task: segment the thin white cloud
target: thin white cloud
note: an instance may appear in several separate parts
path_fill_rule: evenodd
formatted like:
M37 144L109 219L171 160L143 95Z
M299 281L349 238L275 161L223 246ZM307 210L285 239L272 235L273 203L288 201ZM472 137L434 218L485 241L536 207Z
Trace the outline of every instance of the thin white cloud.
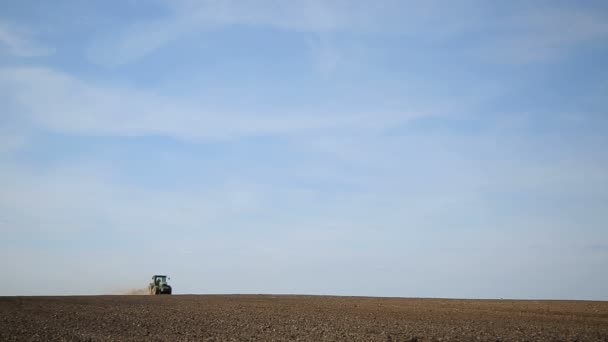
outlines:
M0 154L5 153L9 153L18 150L27 144L27 139L26 135L15 132L7 131L0 129Z
M422 33L429 37L439 34L452 34L469 28L477 22L475 18L484 8L479 1L462 1L457 4L451 4L435 0L421 2L417 1L386 0L373 3L360 0L310 0L285 2L276 0L248 1L212 1L167 1L168 6L173 7L175 20L184 21L189 18L198 23L215 27L238 25L275 28L285 30L304 32L333 32L337 31L372 32Z
M50 55L54 53L54 49L37 42L33 39L22 29L18 29L14 26L0 20L0 52L5 50L5 53L19 57L34 57Z
M138 22L125 28L109 33L102 39L93 41L86 54L93 63L109 66L115 66L132 62L191 32L216 29L233 26L264 27L287 31L317 33L340 32L394 33L415 35L427 39L449 36L466 31L477 25L480 12L485 9L474 1L467 1L452 5L441 1L428 1L421 3L414 1L381 1L377 3L366 1L292 1L288 2L272 0L260 1L190 1L168 2L168 6L174 10L165 18Z
M493 42L480 48L481 54L487 56L494 60L511 63L524 63L540 62L558 59L586 46L596 44L604 44L608 38L608 14L590 10L576 9L544 8L506 18L495 26L496 32L492 36Z
M58 237L70 236L76 232L98 230L108 226L117 231L135 233L142 231L161 231L175 226L191 232L214 226L210 224L219 218L229 221L232 216L255 212L262 201L260 193L251 185L233 185L226 182L201 189L180 189L156 190L126 184L117 179L118 171L111 166L100 162L90 162L85 161L75 164L64 164L58 167L41 170L17 163L0 162L0 172L4 176L0 181L0 185L3 189L0 199L0 217L12 223L0 227L0 232L6 235L35 234L41 233L45 236L50 233Z
M310 40L309 43L310 50L315 58L317 69L326 75L330 75L342 65L349 64L352 55L346 53L336 46L335 42L328 38L322 35L319 35L318 39Z
M191 21L163 20L157 20L157 21L137 23L130 26L116 35L111 34L99 40L95 40L86 51L87 57L90 61L96 64L112 67L132 62L138 60L191 30L195 27Z
M0 86L7 90L14 111L8 114L27 120L37 127L54 132L85 135L127 136L160 135L185 140L216 139L230 139L255 136L276 135L297 135L306 132L346 128L365 130L380 129L433 113L423 112L372 113L368 114L348 113L308 113L262 112L258 111L230 112L208 108L183 98L173 98L128 88L107 86L82 81L69 75L46 68L23 67L0 69Z
M471 35L475 44L470 48L484 59L514 63L528 63L548 60L564 56L583 44L604 42L608 34L607 14L587 8L570 8L550 7L520 8L516 5L503 13L497 15L489 3L475 0L452 3L441 1L379 1L374 3L367 1L268 1L171 1L166 4L171 10L166 17L152 20L143 20L104 34L103 38L94 40L88 49L88 57L92 62L107 66L116 66L136 61L172 42L193 32L208 31L233 26L262 27L295 32L313 33L321 36L338 32L361 33L376 35L400 35L421 41L442 41L455 37L459 40ZM323 46L319 51L322 68L333 68L340 54L335 47Z

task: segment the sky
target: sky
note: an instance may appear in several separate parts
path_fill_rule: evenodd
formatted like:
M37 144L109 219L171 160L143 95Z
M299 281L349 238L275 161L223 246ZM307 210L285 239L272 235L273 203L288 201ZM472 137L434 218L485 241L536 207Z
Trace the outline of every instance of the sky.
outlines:
M459 1L267 0L31 1L0 1L0 273L4 275L0 295L115 294L146 286L153 274L170 274L175 293L267 293L462 298L572 299L608 300L608 4L604 1Z

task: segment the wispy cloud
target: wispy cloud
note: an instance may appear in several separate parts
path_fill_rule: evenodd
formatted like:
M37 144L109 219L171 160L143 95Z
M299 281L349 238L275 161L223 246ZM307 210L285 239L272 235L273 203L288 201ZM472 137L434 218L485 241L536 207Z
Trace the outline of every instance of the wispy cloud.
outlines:
M377 129L405 122L412 119L433 114L427 111L383 113L346 113L324 112L310 113L295 109L291 112L269 110L264 112L260 109L252 111L231 111L209 108L188 99L167 97L159 94L123 87L92 84L48 68L24 67L0 69L0 84L11 94L11 101L16 110L11 115L27 119L36 126L49 131L85 135L102 135L131 136L158 135L187 140L214 139L230 139L255 136L297 134L304 132L329 130L337 128L349 128L363 130Z
M480 50L495 60L512 63L527 63L548 61L558 59L573 53L582 48L604 44L608 39L608 13L596 12L589 9L543 8L523 13L518 13L503 19L492 26L492 30L496 30L492 36L492 42L481 46Z
M605 41L608 34L607 14L601 11L553 6L535 6L531 9L515 6L497 16L487 2L471 0L452 3L437 1L381 1L373 3L366 1L298 1L285 2L269 0L256 2L228 1L184 1L167 3L168 13L163 17L138 21L125 28L107 32L99 39L93 41L88 50L88 57L95 63L107 66L117 66L137 61L167 44L193 32L216 30L234 26L260 28L315 34L320 36L337 33L360 34L375 36L403 36L431 42L439 42L470 37L475 44L470 47L481 58L499 62L526 63L555 59L569 54L573 50L589 44L600 44ZM320 51L316 45L311 46L321 53L322 69L333 68L339 55L335 47L328 47L324 42Z
M476 5L476 1L467 1L457 4L449 4L439 1L428 1L421 3L414 1L383 1L376 3L365 1L295 1L285 2L273 0L252 2L232 1L191 1L167 2L172 11L164 18L137 22L125 29L109 33L104 37L93 42L88 50L88 56L92 62L108 66L117 66L135 61L188 33L199 31L220 29L233 26L267 28L279 30L320 34L340 32L384 34L408 34L430 39L449 36L469 30L478 24L479 13L484 11L484 7Z
M54 53L54 49L36 41L28 34L26 30L20 29L15 26L3 21L0 21L0 52L4 50L8 54L19 57L34 57L50 55Z
M27 137L23 133L14 131L4 130L0 127L0 154L4 153L8 153L19 150L22 147L27 143Z
M6 163L0 164L0 170L6 177L0 183L4 190L0 198L0 209L11 223L0 228L5 235L36 234L62 236L71 236L76 232L99 230L106 225L117 231L133 233L146 226L149 231L161 231L170 227L196 231L219 217L225 217L253 210L256 201L244 201L242 194L247 192L247 188L231 188L225 185L219 185L213 189L182 191L173 190L159 191L121 184L116 178L116 170L110 166L97 162L83 162L73 165L68 165L43 171L17 164Z

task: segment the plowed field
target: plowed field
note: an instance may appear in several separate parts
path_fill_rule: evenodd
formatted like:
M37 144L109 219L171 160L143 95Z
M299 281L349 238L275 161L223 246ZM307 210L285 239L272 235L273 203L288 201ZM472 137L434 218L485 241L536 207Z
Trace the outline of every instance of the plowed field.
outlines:
M71 297L0 297L0 340L5 341L235 341L239 340L284 341L417 341L437 340L530 341L608 341L608 302L560 301L519 301L411 299L307 296L235 295L175 295L171 296L93 296Z

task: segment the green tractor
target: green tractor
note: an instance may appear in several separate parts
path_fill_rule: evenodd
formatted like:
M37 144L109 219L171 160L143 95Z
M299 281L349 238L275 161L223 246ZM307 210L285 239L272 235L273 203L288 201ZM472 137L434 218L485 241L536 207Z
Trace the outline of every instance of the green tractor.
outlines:
M171 287L167 282L167 280L171 278L169 278L165 275L154 275L152 278L152 282L149 284L148 289L150 295L169 294L169 295L173 292Z

